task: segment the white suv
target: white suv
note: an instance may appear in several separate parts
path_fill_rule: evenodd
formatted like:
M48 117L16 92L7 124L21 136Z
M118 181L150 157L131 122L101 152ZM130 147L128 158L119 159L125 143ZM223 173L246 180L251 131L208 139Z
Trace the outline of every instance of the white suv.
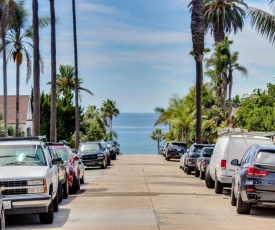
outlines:
M2 194L3 204L6 215L13 214L26 214L37 213L39 214L40 222L44 224L49 224L53 222L54 215L53 212L58 210L58 197L57 193L58 189L58 172L56 164L58 164L62 162L61 158L52 159L47 145L43 142L39 140L39 137L28 137L22 138L19 137L15 138L0 138L0 185Z
M205 180L206 186L209 188L215 188L215 193L220 195L223 191L223 187L231 187L232 181L232 177L235 171L238 167L231 164L232 159L237 159L240 161L248 148L254 144L267 145L272 145L273 143L272 139L265 137L253 135L253 133L247 133L245 134L235 135L231 135L223 136L219 137L215 145L211 159L206 171Z

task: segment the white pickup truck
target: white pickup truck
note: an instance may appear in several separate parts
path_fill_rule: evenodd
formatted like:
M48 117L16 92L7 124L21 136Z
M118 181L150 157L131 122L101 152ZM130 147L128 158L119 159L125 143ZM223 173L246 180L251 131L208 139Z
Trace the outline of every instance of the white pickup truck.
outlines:
M39 214L40 222L43 224L49 224L53 222L54 216L54 211L58 211L58 197L57 193L58 189L58 171L56 165L61 162L61 158L52 159L47 145L43 142L39 140L39 137L17 137L15 138L0 138L0 186L2 194L3 204L6 215L15 214L30 214L35 213Z

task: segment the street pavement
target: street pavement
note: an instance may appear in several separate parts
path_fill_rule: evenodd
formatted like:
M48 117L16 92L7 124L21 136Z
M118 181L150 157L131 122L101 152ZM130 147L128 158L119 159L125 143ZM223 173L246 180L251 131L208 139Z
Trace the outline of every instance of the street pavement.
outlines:
M87 230L85 229L108 230L177 230L181 229L193 230L202 229L206 230L211 229L221 230L226 229L230 230L245 229L275 229L275 208L252 208L251 215L238 215L234 207L230 206L230 189L225 189L223 195L216 195L212 189L207 189L204 182L193 175L187 175L180 169L178 160L166 161L161 155L146 154L126 155L118 155L117 160L113 161L111 166L106 169L94 168L85 168L85 183L77 194L63 200L59 207L59 212L55 213L54 223L50 225L40 225L38 215L28 215L8 216L6 229L64 229L68 230L72 229Z

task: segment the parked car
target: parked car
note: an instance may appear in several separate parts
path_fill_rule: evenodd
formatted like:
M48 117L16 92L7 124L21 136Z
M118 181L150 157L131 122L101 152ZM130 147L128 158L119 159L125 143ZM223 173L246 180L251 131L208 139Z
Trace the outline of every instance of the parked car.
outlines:
M272 139L265 137L253 135L253 133L245 133L247 134L226 135L219 137L215 145L212 156L205 175L205 183L208 188L214 188L216 194L221 194L224 187L231 187L233 174L238 167L229 163L234 159L241 160L246 150L254 144L267 145L272 145L273 143Z
M201 180L205 179L205 175L206 169L210 161L211 156L213 152L214 147L203 147L197 159L195 170L195 177L200 177Z
M158 154L162 155L163 150L163 146L161 146L160 145Z
M84 184L85 173L85 169L81 160L76 154L72 152L71 148L66 144L62 142L58 142L60 143L49 143L50 147L54 152L54 156L57 157L61 157L63 161L61 165L59 165L66 168L66 179L63 184L63 197L66 198L68 197L68 194L76 194L77 192L80 188L80 184Z
M197 144L195 143L191 145L187 155L185 158L184 164L183 165L184 169L189 176L193 170L194 171L196 167L197 158L199 157L199 153L202 151L203 147L212 147L215 145L211 144Z
M106 142L107 146L107 147L110 153L111 159L112 160L116 160L116 159L118 152L116 145L114 142L115 141L108 141Z
M6 229L5 226L5 212L4 205L2 199L2 194L0 190L0 228L1 230L5 230Z
M111 160L112 158L110 150L108 147L107 143L105 142L100 142L103 144L103 148L106 154L107 158L107 166L110 166L111 164Z
M57 165L63 160L60 158L52 158L50 154L49 149L45 142L41 141L39 137L17 137L15 138L0 138L0 159L1 173L0 184L2 195L4 209L6 215L19 214L30 214L39 213L40 223L47 224L52 223L54 218L54 211L58 211L58 172Z
M231 162L232 165L238 167L232 179L231 196L231 205L236 206L236 210L238 214L249 214L251 209L252 205L258 205L262 204L275 203L275 145L257 145L257 144L250 147L245 153L241 161L238 159L233 159Z
M95 166L101 166L102 170L103 169L107 168L107 157L105 149L106 148L104 144L100 142L82 142L79 147L78 154L78 155L82 160L83 164L88 167Z
M163 148L163 152L162 153L163 157L166 157L166 151L169 144L169 142L166 142Z
M187 152L187 144L184 142L178 142L175 141L171 142L167 142L167 143L165 151L165 158L168 162L171 159L180 159L181 156L186 152Z
M114 146L115 148L115 152L116 150L117 155L121 154L120 149L120 145L117 141L113 141Z
M187 152L183 154L180 159L180 167L183 171L186 170L186 167L184 167L184 163L186 160L187 154L188 156L188 152Z

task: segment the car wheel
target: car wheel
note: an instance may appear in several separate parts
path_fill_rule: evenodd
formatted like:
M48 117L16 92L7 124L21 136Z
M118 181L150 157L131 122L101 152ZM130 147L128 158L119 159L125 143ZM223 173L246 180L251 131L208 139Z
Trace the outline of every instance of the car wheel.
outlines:
M170 159L171 158L167 157L167 161L170 161Z
M70 194L76 194L79 189L80 185L79 187L79 182L78 178L74 175L73 179L73 183L71 189L69 190Z
M216 176L215 181L214 189L216 194L222 194L223 190L223 186L221 182L219 181L218 180Z
M101 168L102 169L106 169L107 165L106 161L105 159L102 163Z
M63 198L63 187L60 181L58 183L58 198L60 204Z
M214 180L211 179L213 178L211 178L209 170L207 170L205 176L205 183L207 188L214 188L215 184Z
M205 172L200 171L200 177L198 177L202 180L206 179L205 178Z
M182 166L180 164L180 169L182 169Z
M237 202L237 200L235 196L234 191L233 185L232 183L231 192L231 204L232 206L236 206Z
M186 174L189 175L191 174L191 169L187 166L186 170Z
M184 172L186 173L187 172L187 168L185 166L184 168Z
M54 212L58 212L59 206L59 198L58 193L57 193L53 201L53 208Z
M111 159L114 160L116 160L116 154L112 155Z
M107 159L107 165L110 166L111 164L111 159L110 155Z
M1 213L1 214L0 229L3 230L7 229L5 227L5 213L4 208L2 208Z
M63 198L66 199L68 198L69 191L69 187L68 180L66 177L66 180L64 184L63 185Z
M199 177L200 176L200 172L196 167L195 172L195 177Z
M251 207L251 203L247 203L243 202L240 194L240 190L238 193L236 205L236 210L238 214L250 214Z
M81 179L80 180L80 184L84 184L85 183L84 172L83 175Z
M48 208L48 212L44 213L40 213L39 216L39 217L41 224L51 224L53 222L54 216L54 212L53 201L52 201L49 206Z

